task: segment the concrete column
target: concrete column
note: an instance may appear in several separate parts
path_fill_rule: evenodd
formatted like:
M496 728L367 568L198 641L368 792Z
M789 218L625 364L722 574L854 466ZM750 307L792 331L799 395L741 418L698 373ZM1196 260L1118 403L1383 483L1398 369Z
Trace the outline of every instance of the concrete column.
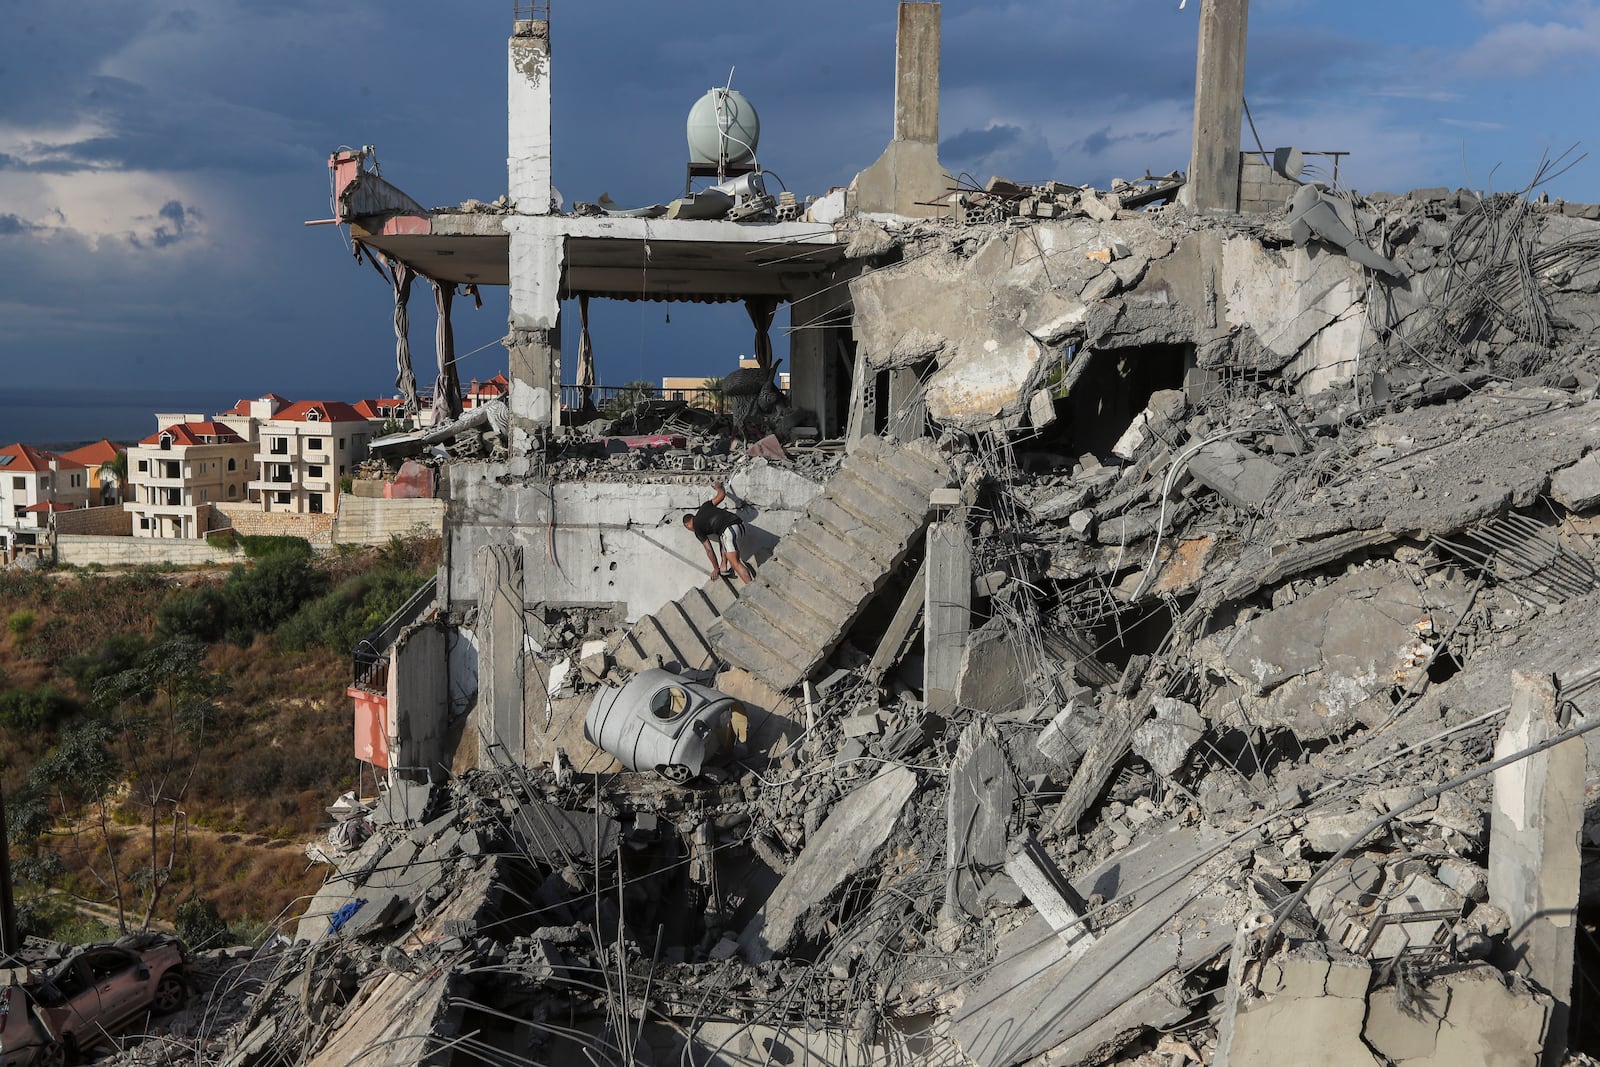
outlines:
M836 358L828 349L829 330L820 324L828 321L832 302L823 294L814 294L796 299L791 303L788 365L791 376L790 400L794 408L817 412L819 433L825 438L833 434L835 430L829 426L828 383L834 378L829 373L830 362Z
M939 3L903 2L899 4L896 46L896 72L893 140L938 143L941 45L941 8Z
M506 219L510 237L509 288L509 332L508 336L510 392L508 399L513 455L525 455L535 435L559 427L561 365L560 308L559 296L566 239L545 227L533 228L533 220Z
M939 210L928 203L947 197L954 180L943 169L938 157L939 70L941 50L941 4L925 2L901 2L899 8L896 48L895 104L892 141L873 166L858 174L852 186L854 208L868 212L888 212L911 217L928 217Z
M1587 749L1579 737L1533 755L1494 772L1488 883L1490 901L1508 914L1511 928L1497 963L1504 969L1515 968L1555 998L1543 1064L1553 1067L1563 1061L1571 1006ZM1561 733L1555 684L1552 675L1514 671L1511 708L1495 747L1497 760Z
M449 724L447 648L445 634L430 624L400 637L391 651L389 690L391 728L390 749L391 779L423 784L448 777L449 767L445 762L445 742Z
M544 20L525 20L517 22L508 46L508 194L519 214L548 215L552 209L551 106L549 22Z
M1202 0L1200 12L1191 167L1180 200L1197 213L1234 213L1238 211L1241 137L1249 0Z
M971 540L966 528L965 510L957 508L947 520L932 523L928 529L925 566L926 582L926 602L924 614L924 700L930 711L945 711L954 705L962 658L971 624Z
M521 761L524 736L524 647L525 643L523 550L520 546L488 545L479 547L474 558L479 580L478 610L475 633L479 651L478 704L474 713L479 741L479 767L493 767L496 757ZM490 751L498 745L499 753Z

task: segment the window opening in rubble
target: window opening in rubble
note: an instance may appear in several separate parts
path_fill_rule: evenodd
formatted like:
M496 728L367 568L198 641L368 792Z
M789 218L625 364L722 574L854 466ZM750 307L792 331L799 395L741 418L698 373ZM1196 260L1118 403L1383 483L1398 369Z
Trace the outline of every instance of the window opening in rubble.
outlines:
M1090 362L1071 388L1063 406L1067 412L1066 427L1071 436L1073 454L1091 453L1102 458L1110 457L1112 447L1149 402L1151 395L1159 390L1183 388L1185 371L1194 364L1195 345L1170 343L1095 351L1082 350L1080 357Z

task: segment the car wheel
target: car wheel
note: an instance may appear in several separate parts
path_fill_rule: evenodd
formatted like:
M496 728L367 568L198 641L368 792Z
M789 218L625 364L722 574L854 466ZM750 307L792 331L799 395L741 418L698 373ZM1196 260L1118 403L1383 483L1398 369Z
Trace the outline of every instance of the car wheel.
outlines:
M66 1045L56 1040L42 1047L32 1062L35 1067L66 1067L71 1062Z
M665 779L676 784L683 784L687 782L693 777L693 773L688 766L681 764L659 764L656 768L658 774Z
M187 991L180 975L168 973L161 978L153 994L151 1004L153 1011L160 1014L165 1014L175 1012L182 1008L187 998Z

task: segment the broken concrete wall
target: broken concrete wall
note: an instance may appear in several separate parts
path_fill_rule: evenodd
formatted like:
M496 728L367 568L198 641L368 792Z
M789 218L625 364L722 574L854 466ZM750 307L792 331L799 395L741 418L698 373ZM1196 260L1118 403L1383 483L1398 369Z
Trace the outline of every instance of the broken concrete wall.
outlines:
M467 559L478 546L508 539L524 549L528 602L557 606L615 606L628 621L656 610L704 582L709 566L702 548L681 524L681 514L693 511L713 494L704 476L664 482L626 481L544 482L515 480L506 468L488 464L457 464L450 468L452 558ZM731 493L752 506L742 512L755 559L763 558L822 488L794 471L757 461L735 474L728 482ZM477 601L479 593L471 573L455 570L449 592L454 608Z

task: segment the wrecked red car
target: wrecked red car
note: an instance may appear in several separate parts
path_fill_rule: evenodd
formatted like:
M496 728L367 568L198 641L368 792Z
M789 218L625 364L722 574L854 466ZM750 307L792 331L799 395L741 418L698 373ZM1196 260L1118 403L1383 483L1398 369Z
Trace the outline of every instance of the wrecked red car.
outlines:
M151 1014L167 1014L181 1009L188 999L188 955L180 939L162 934L139 934L108 942L69 948L61 946L41 954L37 965L0 972L0 1067L52 1067L74 1062L78 1056Z

